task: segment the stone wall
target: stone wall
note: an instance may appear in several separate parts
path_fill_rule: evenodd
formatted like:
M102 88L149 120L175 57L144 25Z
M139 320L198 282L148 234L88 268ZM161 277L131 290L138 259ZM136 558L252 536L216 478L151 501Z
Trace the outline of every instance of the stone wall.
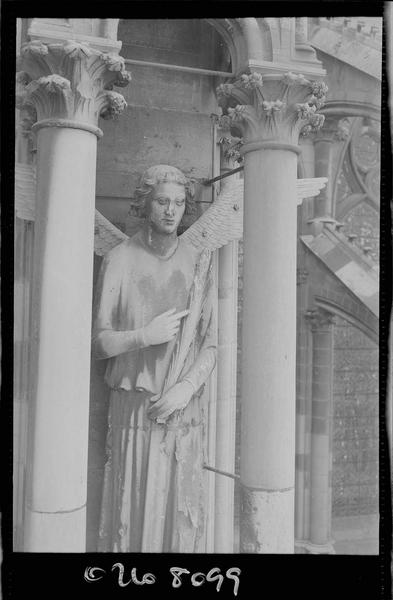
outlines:
M357 330L341 319L336 319L334 342L334 392L333 415L333 461L332 512L334 516L349 516L378 513L378 436L379 432L378 409L378 347L361 332Z

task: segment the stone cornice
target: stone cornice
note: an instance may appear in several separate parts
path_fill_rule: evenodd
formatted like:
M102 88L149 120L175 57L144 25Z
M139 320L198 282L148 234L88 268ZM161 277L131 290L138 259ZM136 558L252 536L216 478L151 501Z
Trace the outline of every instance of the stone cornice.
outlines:
M23 46L19 62L22 69L17 76L18 86L17 107L35 110L38 123L45 120L68 120L74 123L80 123L97 129L98 117L110 118L119 114L126 107L126 102L122 95L113 90L113 86L126 86L132 78L125 68L124 59L113 53L104 53L85 44L70 40L63 43L44 44L40 41L34 41Z
M44 19L40 19L34 18L28 30L28 36L31 41L41 41L47 44L63 42L66 40L72 40L81 43L86 43L102 52L109 53L119 53L123 42L117 40L110 36L104 37L97 35L92 35L86 32L82 32L78 33L73 30L72 24L62 24L46 23ZM106 29L110 29L113 21L117 30L118 19L103 19L99 21L106 23ZM64 19L58 19L58 21L64 21Z
M236 127L241 133L245 143L254 145L259 142L289 145L293 147L297 146L300 132L306 134L317 130L323 125L324 117L317 112L323 105L328 87L322 81L310 81L302 75L289 72L283 75L275 74L262 75L255 71L250 74L244 74L234 82L220 85L217 89L218 100L230 125Z

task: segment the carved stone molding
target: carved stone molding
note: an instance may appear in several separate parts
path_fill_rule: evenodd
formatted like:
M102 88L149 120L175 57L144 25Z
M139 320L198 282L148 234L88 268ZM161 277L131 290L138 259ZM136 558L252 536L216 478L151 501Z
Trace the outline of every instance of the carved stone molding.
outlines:
M302 75L289 72L284 75L267 74L263 76L255 71L250 74L244 74L234 82L221 84L217 89L218 101L231 125L239 130L244 138L245 146L242 150L243 153L255 148L255 144L262 143L262 147L272 143L284 145L297 146L300 132L307 133L318 130L324 124L324 116L316 112L323 106L328 88L322 81L310 81Z
M333 314L321 308L313 308L305 311L304 315L307 321L310 323L311 329L314 332L328 331L335 324L335 319Z
M81 127L93 131L99 135L97 124L99 116L110 118L120 113L127 106L124 97L113 89L114 85L125 86L130 82L131 76L125 69L124 59L113 53L104 53L91 47L87 44L74 41L44 44L40 41L33 41L22 47L20 61L21 70L17 75L18 88L17 107L36 110L37 127L42 123L49 125Z

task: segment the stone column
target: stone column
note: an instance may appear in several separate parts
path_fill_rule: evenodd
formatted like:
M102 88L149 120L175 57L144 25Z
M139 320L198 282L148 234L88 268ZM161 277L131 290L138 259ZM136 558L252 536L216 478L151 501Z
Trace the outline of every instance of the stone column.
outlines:
M218 342L217 365L217 399L216 422L216 453L215 468L234 474L235 468L236 399L237 330L237 296L238 274L238 241L233 241L218 250ZM234 480L217 472L215 479L215 542L214 551L218 553L234 553ZM219 132L220 136L219 141L221 148L221 175L239 166L235 161L236 157L236 139L232 139L228 130L220 128ZM239 174L230 176L237 178Z
M295 45L302 45L300 44L308 45L308 17L297 17L295 23Z
M349 136L349 125L344 119L340 120L334 117L329 117L325 122L323 129L316 134L314 138L315 160L315 177L327 177L328 181L325 187L314 200L314 215L312 220L314 233L319 233L324 222L331 223L335 222L334 216L335 208L333 204L334 200L334 188L335 184L334 175L336 171L338 157L343 151L343 149Z
M306 317L310 322L312 334L312 353L313 357L312 370L312 396L310 484L311 488L310 499L310 517L309 542L304 545L308 552L314 554L326 553L330 554L334 553L331 538L331 463L333 392L333 329L334 319L331 313L319 308L306 311Z
M46 44L35 40L22 48L22 72L18 79L24 86L18 105L35 109L37 121L33 128L37 137L37 182L34 263L34 283L32 305L32 337L31 350L33 358L30 376L32 395L32 411L29 436L29 457L24 550L42 552L81 552L85 551L86 523L86 503L90 352L96 157L97 139L103 134L97 125L99 115L109 117L119 113L126 104L123 96L111 90L113 84L126 85L130 78L124 69L124 60L113 54L105 54L85 44L72 41Z
M324 117L315 113L325 97L326 87L322 82L311 82L301 75L261 75L255 72L229 84L223 84L218 89L220 101L233 126L242 132L244 143L241 151L244 156L244 301L242 355L241 479L243 494L240 550L251 553L294 553L295 415L296 296L297 161L299 132L306 126L311 130L322 125Z
M309 273L305 268L297 269L297 339L296 374L297 378L296 401L296 455L295 494L295 544L299 552L303 551L302 546L303 540L309 537L309 503L310 489L309 480L311 443L310 436L311 408L311 388L309 384L311 380L312 358L309 349L308 340L309 332L303 316L308 304L309 286L307 282Z

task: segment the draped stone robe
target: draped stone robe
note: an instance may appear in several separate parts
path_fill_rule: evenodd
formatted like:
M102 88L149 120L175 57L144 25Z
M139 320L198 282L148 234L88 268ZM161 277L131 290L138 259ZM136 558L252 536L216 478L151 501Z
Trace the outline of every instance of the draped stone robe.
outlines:
M209 271L203 307L198 316L196 331L179 378L192 373L198 390L184 410L175 412L165 424L156 424L146 414L152 396L161 393L176 341L142 348L136 335L133 350L107 359L105 382L111 387L107 443L107 461L105 469L101 514L99 550L127 552L205 552L205 496L206 480L203 464L206 459L206 436L207 395L200 386L213 369L212 356L215 352L215 316L213 312L213 288ZM95 317L93 332L93 352L100 359L99 333L104 330L123 331L135 331L146 325L156 316L172 308L181 311L189 307L189 299L199 257L197 251L180 238L177 249L171 257L165 259L155 255L145 243L141 231L110 251L104 260L96 290ZM192 368L197 357L202 358L197 373L193 373Z

